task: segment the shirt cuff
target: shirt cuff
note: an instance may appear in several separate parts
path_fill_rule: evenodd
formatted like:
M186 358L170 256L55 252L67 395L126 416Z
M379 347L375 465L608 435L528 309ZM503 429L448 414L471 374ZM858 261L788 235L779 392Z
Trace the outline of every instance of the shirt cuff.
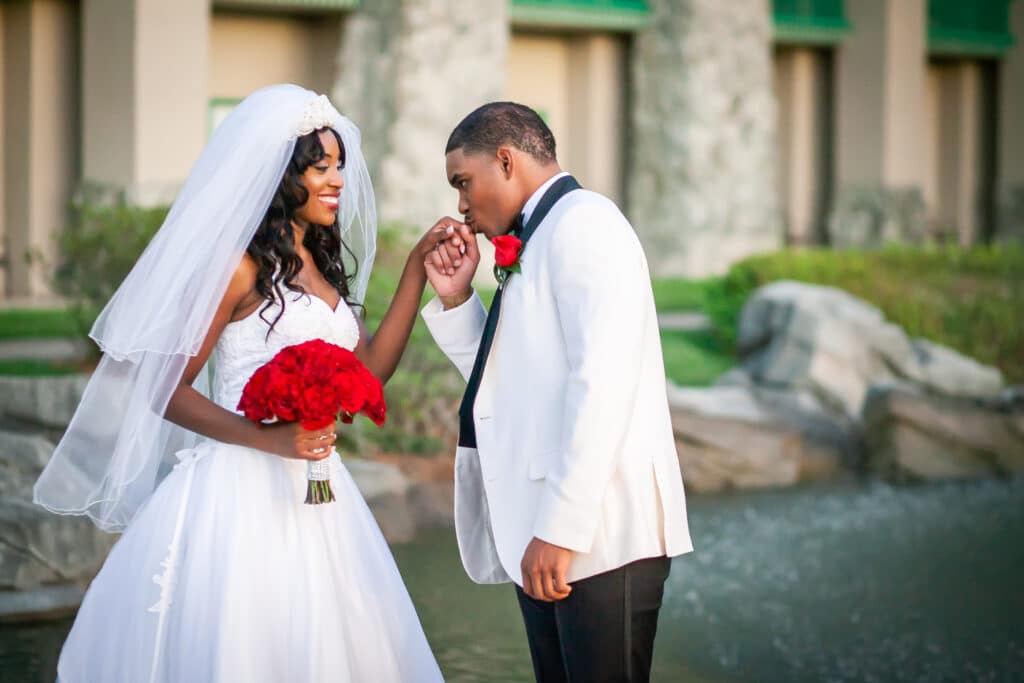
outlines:
M486 321L487 311L475 290L471 297L461 305L446 311L439 297L435 297L422 308L421 314L428 329L439 346L443 348L458 348L478 344Z

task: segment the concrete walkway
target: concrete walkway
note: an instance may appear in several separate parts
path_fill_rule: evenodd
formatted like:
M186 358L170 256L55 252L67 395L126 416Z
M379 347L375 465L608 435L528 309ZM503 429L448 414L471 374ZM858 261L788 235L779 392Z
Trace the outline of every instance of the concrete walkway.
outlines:
M77 361L89 356L92 345L91 339L48 338L46 339L22 339L0 340L0 360L28 360L47 361L59 363Z
M68 300L55 296L38 296L36 297L0 297L0 311L7 310L20 310L29 309L34 310L45 309L66 310L71 304Z
M690 331L690 332L710 330L712 326L709 318L703 313L695 311L681 311L677 312L672 312L660 313L658 316L659 327L663 330L674 331Z

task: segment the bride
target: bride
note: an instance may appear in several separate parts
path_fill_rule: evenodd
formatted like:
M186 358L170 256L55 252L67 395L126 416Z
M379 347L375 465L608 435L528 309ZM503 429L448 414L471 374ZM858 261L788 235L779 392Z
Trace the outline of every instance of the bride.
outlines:
M383 382L393 373L408 340L431 262L447 268L459 240L442 226L432 228L411 253L391 305L374 337L367 334L359 315L375 251L376 219L373 193L360 148L359 130L322 96L289 84L258 90L239 105L217 129L193 169L162 227L96 322L91 335L105 352L63 440L35 486L35 501L60 514L86 514L102 529L124 532L87 593L59 658L58 682L205 682L436 681L442 679L393 558L367 507L334 449L334 428L308 432L295 423L258 424L244 419L235 409L249 376L284 347L318 337L351 350ZM327 459L336 503L304 505L307 461Z

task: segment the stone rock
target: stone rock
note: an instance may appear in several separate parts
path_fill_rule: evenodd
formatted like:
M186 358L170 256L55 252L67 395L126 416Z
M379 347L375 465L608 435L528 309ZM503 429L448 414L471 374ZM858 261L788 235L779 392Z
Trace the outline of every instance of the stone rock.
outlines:
M1007 244L1024 244L1024 184L1016 184L1004 188L1000 195L997 207L997 231L995 237L997 241Z
M852 464L860 459L859 423L834 413L811 392L786 388L781 389L757 384L744 368L736 367L723 375L715 382L714 387L744 387L753 399L770 413L786 423L812 434L819 439L834 443L837 449L842 452L844 462Z
M26 496L26 492L30 492L31 486L47 463L55 448L54 444L39 436L4 431L0 430L0 466L3 470L3 475L0 479L0 497L6 499L10 497L26 497L31 500L31 495Z
M975 398L995 397L1003 388L1003 378L998 369L984 366L952 350L927 341L910 339L900 327L886 321L880 310L839 289L789 281L778 281L757 289L742 310L737 343L745 369L757 385L810 392L838 417L857 422L869 387L874 383L898 380L910 380L931 391L948 395Z
M423 530L454 527L454 487L452 481L444 482L426 481L422 482L411 482L403 495L393 492L383 493L367 499L367 503L388 543L403 543L411 541Z
M31 503L33 485L53 450L53 444L38 436L0 431L0 596L10 591L26 591L54 584L84 585L98 570L116 538L97 529L87 518L55 515ZM39 602L40 608L53 609L54 597L43 589ZM21 605L37 603L15 600L8 595L0 604Z
M384 537L388 543L404 543L414 540L417 530L417 521L411 508L407 497L393 494L386 494L366 501Z
M78 584L60 584L39 586L28 590L12 591L0 590L0 622L21 620L34 621L51 618L57 618L74 613L84 597L85 587Z
M425 529L454 528L454 458L450 451L444 455L428 457L420 455L385 454L376 456L376 460L390 463L399 468L411 484L407 494L409 504L416 522L417 532Z
M409 508L406 493L411 485L398 468L392 465L359 458L344 458L344 462L388 542L403 542L413 539L416 531L416 521Z
M880 310L839 289L780 280L757 290L743 309L736 343L743 358L742 366L722 376L712 389L669 389L669 399L684 480L695 490L784 485L836 473L842 466L864 465L900 480L1004 475L1024 470L1024 390L1004 390L1002 373L931 341L909 338L901 328L886 321Z
M446 481L429 481L417 483L409 492L409 502L417 523L417 531L426 529L445 528L454 528L454 483L450 479Z
M392 455L380 455L372 460L361 458L345 458L344 462L352 474L386 539L393 544L410 541L420 532L427 529L454 527L453 458L448 456L434 457Z
M914 361L905 365L901 369L906 377L921 386L943 395L982 398L996 397L1002 389L1004 381L1001 371L996 368L984 365L951 349L922 338L915 338L911 343L914 353Z
M879 187L870 189L858 188L841 191L828 221L829 244L838 248L876 248L889 244L921 244L927 239L927 221L925 200L919 189L897 190Z
M0 376L0 420L50 429L61 430L66 428L80 401L89 380L89 375L82 374L69 376L41 377Z
M897 480L930 480L1016 474L1024 471L1024 392L1019 390L1007 391L995 399L975 400L929 394L906 382L873 385L865 402L863 420L870 456L870 468Z
M633 128L629 137L628 212L646 249L654 274L701 276L723 272L733 262L753 253L775 250L782 245L782 221L776 182L776 101L772 86L772 23L770 5L763 0L652 0L650 24L635 37L632 62L633 90L631 99Z
M359 458L343 458L344 464L353 478L388 542L406 542L414 539L417 529L417 518L410 503L408 493L411 487L411 483L396 465Z
M781 392L762 392L734 376L730 384L704 389L668 387L668 396L683 478L689 488L695 491L714 491L733 488L759 488L791 485L801 481L825 478L838 472L842 463L857 458L858 444L807 396L783 396Z
M362 458L355 458L345 457L343 462L363 496L368 501L386 495L404 496L411 484L396 465Z

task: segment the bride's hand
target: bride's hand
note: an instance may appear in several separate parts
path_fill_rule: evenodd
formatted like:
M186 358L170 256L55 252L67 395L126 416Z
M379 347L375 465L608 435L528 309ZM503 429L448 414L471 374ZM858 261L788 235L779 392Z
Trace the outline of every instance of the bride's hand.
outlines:
M450 217L444 217L433 226L421 242L430 246L423 253L424 265L427 277L435 291L446 307L450 308L468 299L472 292L471 281L481 260L475 236L468 226Z
M260 449L286 458L305 460L321 460L329 456L337 437L334 424L320 430L305 430L299 423L291 422L267 424L262 427L262 432L267 445Z

